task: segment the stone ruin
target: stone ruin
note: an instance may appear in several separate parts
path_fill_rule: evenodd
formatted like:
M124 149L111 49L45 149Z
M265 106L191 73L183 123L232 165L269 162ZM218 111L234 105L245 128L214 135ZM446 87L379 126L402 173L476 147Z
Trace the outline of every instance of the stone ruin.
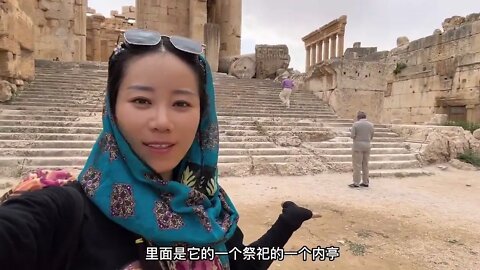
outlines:
M220 57L236 56L240 54L242 0L221 1L217 0L170 0L154 1L140 0L136 1L137 7L128 6L122 7L122 12L112 11L109 19L87 6L87 0L9 0L0 2L0 102L10 100L13 94L34 78L34 59L41 59L63 61L107 61L114 47L118 37L122 32L133 27L138 28L152 29L168 35L180 35L192 38L205 45L205 54L213 71L217 71Z
M336 19L303 37L302 40L305 44L306 54L306 71L310 70L317 63L338 57L342 57L344 52L344 39L345 29L347 22L347 16L344 15Z
M218 71L232 75L238 78L249 79L253 78L262 79L274 79L280 74L289 68L290 58L288 47L285 45L256 45L254 54L247 54L238 56L226 57L220 59Z
M305 87L330 104L341 117L353 118L358 110L366 111L370 119L382 123L425 124L443 123L447 121L457 121L480 122L480 14L472 14L465 17L455 16L445 20L442 25L443 31L436 29L432 35L411 42L407 37L398 37L397 47L389 51L377 51L376 47L361 47L360 42L345 51L343 57L319 60L317 55L317 63L309 65L305 78ZM320 28L326 32L345 23L338 19ZM309 40L304 38L308 52L316 52L311 47ZM322 36L329 34L318 31L315 35Z
M122 13L112 10L110 14L111 18L107 18L101 14L97 14L95 10L90 8L89 12L89 16L87 16L87 44L86 57L88 61L96 61L107 62L112 52L116 45L119 35L126 30L131 29L135 27L135 7L131 6L124 6L122 9Z
M12 95L23 88L26 81L31 81L34 77L34 30L35 26L32 18L35 8L32 2L12 0L7 2L4 1L0 2L0 102L11 99Z

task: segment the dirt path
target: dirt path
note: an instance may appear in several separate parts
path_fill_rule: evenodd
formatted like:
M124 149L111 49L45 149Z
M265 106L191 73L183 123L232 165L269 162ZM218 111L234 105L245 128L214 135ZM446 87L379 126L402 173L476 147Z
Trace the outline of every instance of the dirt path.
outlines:
M297 250L305 245L311 248L319 246L340 246L340 257L332 261L303 261L301 256L290 256L281 262L274 262L272 269L410 269L465 269L480 270L480 171L471 172L461 171L449 168L446 172L430 168L436 172L436 176L396 179L373 179L369 189L353 190L347 187L351 178L349 174L339 174L299 177L270 177L226 178L222 179L222 184L236 204L241 215L240 224L249 242L256 239L269 228L279 214L281 202L288 199L309 207L323 215L322 218L307 221L301 229L297 231L287 245L286 250Z
M413 270L424 269L445 270L449 269L480 270L480 171L460 171L449 167L445 172L432 167L436 175L422 177L389 179L385 178L371 179L371 188L354 190L347 187L352 177L348 174L324 174L316 176L292 177L263 177L221 178L221 184L230 195L241 215L240 224L248 243L253 241L262 235L276 219L281 210L280 204L286 200L292 200L321 214L321 218L309 220L294 235L286 246L286 250L295 251L304 246L311 248L336 246L340 247L340 257L332 261L303 261L301 256L287 256L285 261L275 261L270 269L329 269L362 270L383 269L394 270L398 269Z

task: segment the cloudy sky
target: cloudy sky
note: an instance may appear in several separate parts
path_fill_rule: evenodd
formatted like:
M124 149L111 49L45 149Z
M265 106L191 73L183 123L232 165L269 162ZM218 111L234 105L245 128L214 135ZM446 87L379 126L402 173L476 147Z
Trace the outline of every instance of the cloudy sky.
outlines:
M407 36L411 41L432 34L436 28L441 29L441 24L445 18L456 15L465 16L471 13L480 13L480 5L478 0L341 0L328 1L317 0L243 0L242 37L242 53L254 53L255 44L286 44L289 48L292 59L290 66L300 71L305 71L305 50L301 38L312 31L331 21L343 15L347 15L347 23L345 37L345 48L351 47L354 42L358 41L362 42L362 46L378 47L378 50L390 50L396 46L396 38L400 36ZM134 5L135 0L89 0L89 6L106 15L113 9L119 9L124 5Z

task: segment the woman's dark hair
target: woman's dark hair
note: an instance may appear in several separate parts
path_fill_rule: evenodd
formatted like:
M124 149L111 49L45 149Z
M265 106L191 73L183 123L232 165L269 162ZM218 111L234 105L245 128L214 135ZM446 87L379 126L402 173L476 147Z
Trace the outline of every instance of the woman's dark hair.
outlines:
M128 67L129 63L133 58L151 53L163 51L171 53L176 56L189 66L194 72L197 77L200 101L200 111L202 116L208 105L208 99L206 91L206 70L205 63L201 60L199 55L192 54L181 51L175 48L169 40L168 38L163 38L161 48L160 46L152 47L136 47L124 49L115 55L110 59L108 69L107 92L110 101L111 111L113 115L116 115L115 108L120 86L125 75L125 71Z

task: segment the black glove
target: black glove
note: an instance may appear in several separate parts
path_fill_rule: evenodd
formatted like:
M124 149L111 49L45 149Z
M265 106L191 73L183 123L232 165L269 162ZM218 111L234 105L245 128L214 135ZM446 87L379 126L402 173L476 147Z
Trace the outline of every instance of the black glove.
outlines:
M287 201L282 204L282 209L283 207L282 214L278 217L290 226L292 231L294 231L301 227L302 223L307 220L311 219L313 215L312 211L308 209L301 207L290 201Z
M313 212L305 208L301 207L290 201L287 201L282 204L282 212L276 221L266 233L256 241L248 245L251 247L256 247L283 248L295 231L300 228L303 222L313 217ZM273 261L245 261L241 258L234 261L232 257L230 266L232 270L248 269L253 270L264 270L269 268ZM243 243L243 234L239 227L238 227L231 239L226 244L229 251L235 246L241 250L245 247Z

